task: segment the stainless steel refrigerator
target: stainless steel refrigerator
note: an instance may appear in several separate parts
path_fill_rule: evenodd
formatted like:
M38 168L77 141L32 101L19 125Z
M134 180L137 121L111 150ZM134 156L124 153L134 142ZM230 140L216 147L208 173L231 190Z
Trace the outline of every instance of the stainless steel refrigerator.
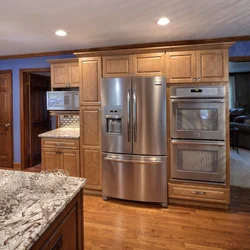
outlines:
M103 78L101 83L102 127L102 193L104 200L110 197L130 200L152 202L158 202L165 207L167 206L167 142L166 135L167 131L166 126L166 77L129 77L127 78Z

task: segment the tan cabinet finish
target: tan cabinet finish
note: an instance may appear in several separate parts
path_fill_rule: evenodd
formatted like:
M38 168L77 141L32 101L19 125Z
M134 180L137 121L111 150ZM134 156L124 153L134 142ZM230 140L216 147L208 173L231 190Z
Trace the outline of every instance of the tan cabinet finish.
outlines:
M167 82L171 83L175 83L186 82L186 83L193 82L196 75L195 53L195 52L196 51L183 51L179 52L174 52L166 53L166 61L167 75L166 73L167 78Z
M80 76L78 60L76 59L70 59L70 62L68 61L69 59L64 59L66 60L54 61L49 61L51 64L51 87L54 88L78 87L79 87L80 80Z
M90 189L101 190L101 175L102 171L101 158L101 134L100 127L101 129L100 112L100 106L85 106L81 108L80 116L81 118L81 177L87 178L86 188Z
M151 53L149 54L141 54L133 55L133 72L132 72L134 76L161 76L165 75L165 53Z
M201 50L196 52L197 64L197 77L198 82L207 82L228 81L228 51L226 50Z
M214 82L219 82L228 81L228 49L214 49L212 50L183 51L177 52L172 52L166 53L166 74L168 83L185 83Z
M207 187L191 185L179 184L174 184L170 183L168 184L169 188L169 198L181 199L194 201L209 202L227 204L231 203L230 202L230 189L211 187Z
M105 56L102 58L103 72L103 77L128 77L131 75L132 71L132 56L128 55L124 55L120 56Z
M42 169L44 170L55 169L63 169L67 171L68 171L69 175L72 176L76 176L76 177L80 176L79 152L79 140L69 139L48 139L42 138Z
M80 105L100 105L100 92L101 70L101 57L93 57L89 58L81 58L79 59L80 67L80 74L81 78L80 89Z

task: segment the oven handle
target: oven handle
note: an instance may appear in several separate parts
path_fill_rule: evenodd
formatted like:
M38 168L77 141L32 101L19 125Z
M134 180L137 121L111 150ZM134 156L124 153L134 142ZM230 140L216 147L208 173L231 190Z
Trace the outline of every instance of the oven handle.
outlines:
M223 99L172 99L171 102L174 103L188 102L191 103L223 103L226 101Z
M208 145L221 146L225 146L225 142L219 142L211 141L213 142L208 141L204 141L190 140L184 140L186 141L178 140L172 140L172 144L187 144L191 145L189 144L194 145Z

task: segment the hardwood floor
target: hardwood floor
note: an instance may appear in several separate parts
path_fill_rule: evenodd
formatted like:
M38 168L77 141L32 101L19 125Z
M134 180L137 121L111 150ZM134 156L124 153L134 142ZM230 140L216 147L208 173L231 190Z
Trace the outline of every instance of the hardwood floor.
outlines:
M84 195L84 231L85 249L150 249L154 250L163 249L180 250L178 249L193 250L231 250L250 249L250 191L245 189L237 188L232 188L232 203L228 211L215 210L176 206L170 206L166 209L162 209L159 205L115 200L103 201L101 197Z

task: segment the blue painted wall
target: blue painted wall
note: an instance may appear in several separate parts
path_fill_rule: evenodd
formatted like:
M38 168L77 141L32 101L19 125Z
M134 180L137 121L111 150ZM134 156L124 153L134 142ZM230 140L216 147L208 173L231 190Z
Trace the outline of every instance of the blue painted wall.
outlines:
M229 55L230 57L235 56L250 56L250 41L244 41L242 42L237 42L232 46L231 47L230 49L229 47Z
M0 70L12 70L13 97L13 126L14 148L14 162L19 162L21 161L20 150L20 84L19 71L20 69L31 68L46 68L50 67L50 64L45 60L52 59L71 58L76 57L72 54L67 54L69 55L55 56L42 57L28 58L18 59L0 60Z

